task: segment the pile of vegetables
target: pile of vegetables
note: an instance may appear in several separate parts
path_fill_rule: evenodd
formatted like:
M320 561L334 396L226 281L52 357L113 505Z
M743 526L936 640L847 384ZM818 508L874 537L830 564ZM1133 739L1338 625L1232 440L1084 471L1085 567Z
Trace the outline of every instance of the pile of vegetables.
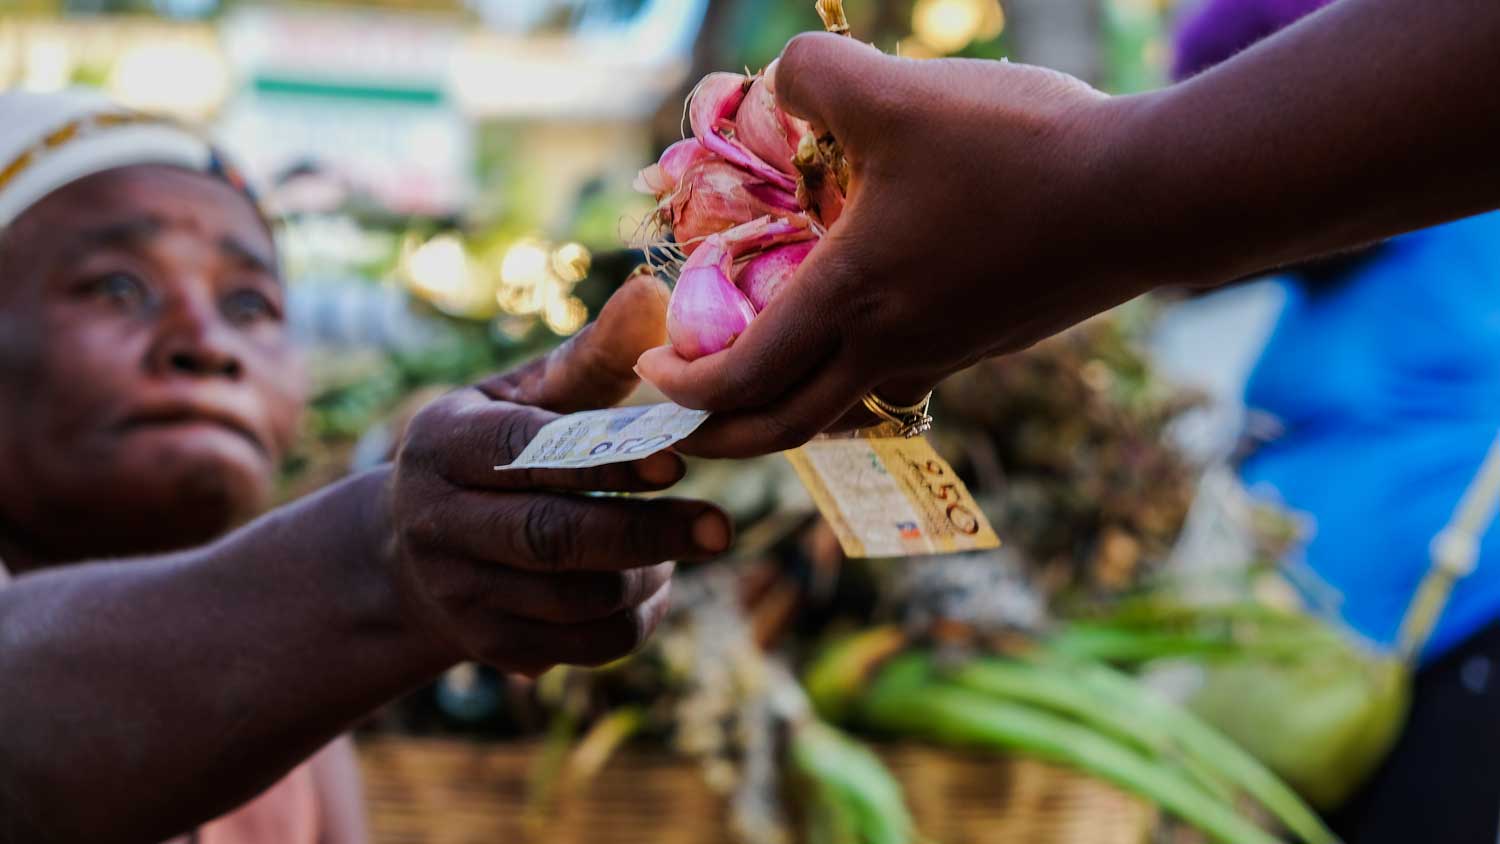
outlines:
M590 775L629 737L649 734L700 763L707 782L727 797L736 839L751 844L781 844L798 828L811 844L913 844L920 839L897 782L876 755L839 729L1042 760L1080 770L1142 797L1218 843L1265 844L1282 840L1255 819L1270 818L1299 842L1333 844L1338 840L1281 775L1280 758L1254 742L1255 730L1219 729L1217 713L1174 702L1123 671L1174 657L1213 658L1219 666L1256 666L1305 654L1318 666L1337 653L1351 653L1339 634L1312 620L1253 604L1194 608L1156 599L1128 602L1108 616L1058 624L1043 617L1014 563L997 554L937 559L903 573L900 588L883 587L882 603L904 620L904 625L868 624L813 654L798 684L782 660L796 649L768 654L762 644L745 570L714 565L682 577L673 611L659 636L636 657L597 672L569 672L558 741L576 742L560 769L571 780ZM1283 747L1304 746L1306 769L1337 778L1353 747L1344 740L1379 720L1325 701L1353 702L1347 691L1331 699L1297 686L1295 671L1290 681L1267 674L1264 690L1239 688L1254 711L1238 708L1237 717L1261 730L1262 741L1284 727ZM1352 719L1352 730L1319 733L1330 724L1327 717ZM1299 720L1286 701L1305 702L1315 716ZM580 739L570 728L592 723Z
M753 75L722 72L709 74L692 90L686 112L693 135L668 147L657 163L641 171L634 186L659 202L640 240L650 255L667 256L656 269L676 282L668 317L668 336L679 355L692 360L728 347L787 282L842 211L849 171L835 140L817 136L808 124L778 108L775 90L776 63Z
M1282 840L1248 820L1241 802L1254 803L1308 844L1333 844L1337 839L1293 790L1230 739L1163 697L1100 662L1071 656L1040 645L1011 656L981 655L949 660L931 648L913 647L899 630L878 627L834 644L810 667L805 683L820 712L832 720L896 736L920 738L943 744L1027 755L1080 769L1142 796L1224 844L1270 844Z
M1409 705L1410 681L1408 664L1395 655L1379 653L1313 617L1251 602L1193 606L1160 597L1125 603L1104 617L1071 623L1052 640L1053 647L1076 658L1104 660L1126 669L1175 664L1195 667L1199 680L1187 706L1252 753L1320 810L1336 809L1372 774L1398 737Z

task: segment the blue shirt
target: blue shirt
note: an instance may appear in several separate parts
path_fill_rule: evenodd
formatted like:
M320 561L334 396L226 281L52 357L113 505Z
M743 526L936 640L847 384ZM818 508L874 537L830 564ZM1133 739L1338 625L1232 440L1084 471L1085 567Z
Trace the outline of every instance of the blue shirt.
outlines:
M1241 469L1247 484L1273 487L1283 503L1312 517L1316 531L1305 551L1308 567L1343 595L1340 611L1347 624L1379 645L1394 645L1402 617L1430 563L1429 543L1450 518L1500 428L1500 214L1496 212L1413 233L1388 242L1373 257L1326 286L1314 287L1286 279L1286 306L1246 386L1246 405L1279 418L1285 434L1255 452ZM1500 529L1485 534L1478 570L1457 585L1424 656L1435 657L1500 616Z

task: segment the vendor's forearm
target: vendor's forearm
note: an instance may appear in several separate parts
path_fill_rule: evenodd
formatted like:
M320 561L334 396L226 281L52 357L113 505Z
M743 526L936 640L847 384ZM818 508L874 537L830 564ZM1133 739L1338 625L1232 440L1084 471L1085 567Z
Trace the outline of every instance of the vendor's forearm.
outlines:
M1490 0L1344 0L1197 78L1164 91L1120 101L1129 127L1119 161L1131 207L1157 210L1143 216L1162 259L1153 268L1171 282L1216 282L1367 243L1402 232L1500 207L1500 4Z
M384 476L360 477L268 516L206 548L153 560L73 566L20 579L0 594L0 842L87 841L158 841L231 809L285 773L372 708L431 677L444 666L440 651L402 624L393 592L365 535Z

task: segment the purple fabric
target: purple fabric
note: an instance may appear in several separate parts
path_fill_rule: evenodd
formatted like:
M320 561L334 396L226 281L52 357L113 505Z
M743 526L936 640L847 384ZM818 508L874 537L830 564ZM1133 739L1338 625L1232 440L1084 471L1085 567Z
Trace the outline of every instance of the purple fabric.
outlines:
M1327 4L1333 0L1207 0L1196 12L1188 16L1177 31L1172 76L1174 80L1182 80L1221 62Z

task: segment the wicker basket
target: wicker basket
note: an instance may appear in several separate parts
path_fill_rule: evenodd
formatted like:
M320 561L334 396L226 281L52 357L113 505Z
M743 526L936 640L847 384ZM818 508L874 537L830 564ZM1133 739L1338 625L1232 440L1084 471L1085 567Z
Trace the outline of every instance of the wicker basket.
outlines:
M363 741L361 754L376 844L728 844L723 803L706 787L696 766L665 753L629 748L615 757L598 777L543 818L527 808L526 797L535 744L490 744L386 737ZM1156 825L1156 813L1138 800L1087 777L1033 761L960 755L905 745L881 752L902 783L924 839L945 844L1144 844Z

